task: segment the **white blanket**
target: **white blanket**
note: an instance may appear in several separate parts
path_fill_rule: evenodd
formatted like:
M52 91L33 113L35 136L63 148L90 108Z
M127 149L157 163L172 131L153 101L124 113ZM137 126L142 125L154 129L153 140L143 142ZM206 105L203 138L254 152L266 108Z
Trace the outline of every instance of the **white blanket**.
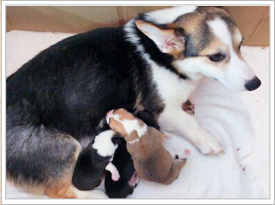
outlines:
M195 108L195 116L201 125L209 131L222 145L226 155L211 157L202 155L188 142L182 137L174 136L165 142L165 145L169 151L183 156L186 148L191 149L191 154L178 179L169 186L141 181L140 182L134 192L129 198L269 198L269 48L253 47L248 47L244 46L242 49L243 56L252 67L262 82L261 87L255 91L249 92L237 93L229 90L217 82L205 78L193 97ZM39 32L13 31L6 34L6 75L8 76L16 70L40 51L62 39L72 35L70 34ZM25 193L10 185L6 186L6 198L31 198L36 197Z

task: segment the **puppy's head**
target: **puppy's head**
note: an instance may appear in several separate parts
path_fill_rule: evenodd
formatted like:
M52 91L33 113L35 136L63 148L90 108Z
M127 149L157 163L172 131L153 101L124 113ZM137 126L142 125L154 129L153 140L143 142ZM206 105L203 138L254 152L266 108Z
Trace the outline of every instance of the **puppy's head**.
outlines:
M109 125L111 129L125 137L127 141L127 137L131 136L136 135L140 137L145 134L146 130L147 132L147 127L145 123L139 119L134 117L131 113L124 109L120 108L121 109L112 110L108 112L106 116L106 120Z
M200 7L192 12L180 16L172 23L160 27L151 23L140 20L136 20L136 25L140 31L141 31L155 43L161 52L170 54L174 57L173 64L176 69L180 72L186 72L184 71L201 73L211 78L220 82L229 88L235 90L249 90L249 91L257 89L261 83L250 67L243 58L241 54L241 47L243 40L242 36L234 21L230 17L226 11L220 8L208 7Z

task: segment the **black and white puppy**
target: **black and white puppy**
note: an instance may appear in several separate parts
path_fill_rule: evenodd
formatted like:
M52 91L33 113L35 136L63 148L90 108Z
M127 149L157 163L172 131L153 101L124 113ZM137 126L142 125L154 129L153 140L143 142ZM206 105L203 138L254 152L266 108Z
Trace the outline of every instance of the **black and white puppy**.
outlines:
M72 181L73 185L80 190L91 190L100 185L101 182L104 176L105 170L109 170L111 180L116 181L120 178L119 173L117 169L112 163L113 157L115 152L118 147L118 143L120 142L122 138L112 130L106 130L95 137L94 142L89 144L82 152L79 156L73 176Z
M122 141L116 151L112 162L113 164L117 169L120 175L120 176L119 180L115 181L112 179L112 175L110 172L106 172L105 179L105 188L107 196L111 198L126 198L127 196L132 194L139 180L139 178L136 173L134 167L131 155L128 153L125 140L122 138L120 139L124 141Z

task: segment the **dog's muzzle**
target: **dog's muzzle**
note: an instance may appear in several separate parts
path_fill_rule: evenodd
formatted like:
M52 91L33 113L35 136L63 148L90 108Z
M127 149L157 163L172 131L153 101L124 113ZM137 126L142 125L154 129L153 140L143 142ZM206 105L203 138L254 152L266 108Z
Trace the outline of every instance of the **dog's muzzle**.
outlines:
M258 77L255 76L253 79L246 82L245 87L248 91L252 91L258 88L259 86L260 88L261 82Z

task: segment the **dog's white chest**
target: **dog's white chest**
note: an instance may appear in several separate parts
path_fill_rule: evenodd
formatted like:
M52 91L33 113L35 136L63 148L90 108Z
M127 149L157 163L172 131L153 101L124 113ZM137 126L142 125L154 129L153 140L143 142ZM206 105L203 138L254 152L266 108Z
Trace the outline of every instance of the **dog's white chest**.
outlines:
M197 81L189 80L184 80L169 70L165 68L163 68L151 61L151 67L152 71L153 81L156 85L158 90L158 92L163 100L164 100L165 104L175 104L180 105L188 99L191 94L195 89L198 83Z

